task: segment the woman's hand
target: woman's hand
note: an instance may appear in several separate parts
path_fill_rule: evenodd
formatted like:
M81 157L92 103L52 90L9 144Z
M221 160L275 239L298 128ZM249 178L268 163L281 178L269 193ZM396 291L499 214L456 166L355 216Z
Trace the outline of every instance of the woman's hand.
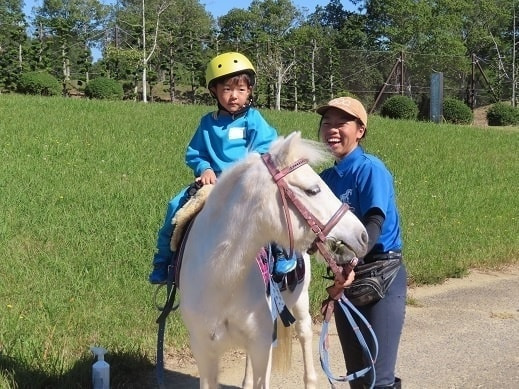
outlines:
M202 172L201 176L195 179L195 182L201 183L203 185L211 184L215 184L216 182L216 175L212 169L206 169L206 170Z
M338 287L339 288L343 288L343 289L349 286L353 281L355 277L355 273L353 270L349 272L343 283L342 280L335 278L334 282L334 286Z

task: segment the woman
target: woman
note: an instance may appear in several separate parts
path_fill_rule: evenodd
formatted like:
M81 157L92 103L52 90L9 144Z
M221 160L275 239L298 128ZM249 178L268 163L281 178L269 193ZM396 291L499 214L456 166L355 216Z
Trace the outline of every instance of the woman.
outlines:
M361 102L351 97L340 97L317 109L317 113L321 115L319 130L320 140L328 146L336 161L334 165L321 173L322 178L342 201L349 204L352 210L365 225L369 238L367 254L360 263L370 263L374 261L401 259L402 241L398 209L397 209L392 175L381 160L365 152L359 143L366 136L367 120L367 113ZM371 325L378 339L379 351L375 366L376 379L374 388L401 388L400 379L395 377L395 368L400 337L404 321L407 284L406 268L402 262L396 276L382 300L358 307ZM335 321L346 363L348 374L355 373L368 365L363 359L362 349L342 310L336 305L335 314ZM368 387L371 377L361 377L350 382L350 387L356 389ZM362 328L365 339L369 339L367 328Z

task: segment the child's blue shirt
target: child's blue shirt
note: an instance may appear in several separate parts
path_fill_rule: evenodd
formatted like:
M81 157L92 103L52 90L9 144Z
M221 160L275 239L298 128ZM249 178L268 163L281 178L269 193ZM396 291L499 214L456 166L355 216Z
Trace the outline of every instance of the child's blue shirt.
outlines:
M187 148L185 159L186 163L193 171L196 177L200 176L204 170L211 168L217 176L235 162L241 160L250 152L257 152L261 154L267 152L271 144L278 136L277 131L269 125L258 110L250 107L245 113L236 118L225 114L209 113L203 116L193 137Z

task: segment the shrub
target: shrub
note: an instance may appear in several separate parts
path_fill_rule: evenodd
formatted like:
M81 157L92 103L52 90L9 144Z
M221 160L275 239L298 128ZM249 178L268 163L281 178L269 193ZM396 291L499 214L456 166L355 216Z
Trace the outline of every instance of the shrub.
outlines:
M403 119L416 120L418 115L418 107L414 101L410 98L405 96L394 96L385 101L381 109L381 116L393 119Z
M519 124L519 109L513 107L513 106L502 103L495 103L487 112L487 119L489 126L502 126L515 125Z
M21 93L34 95L53 96L60 95L62 92L62 86L56 77L47 72L40 72L37 71L33 72L28 72L21 75L16 89Z
M118 100L122 99L123 95L123 89L120 83L116 80L104 77L99 77L89 82L85 88L85 95L90 98L105 99L114 100Z
M462 101L457 99L451 98L446 98L443 102L443 116L445 120L449 123L458 124L472 124L474 116L472 110Z

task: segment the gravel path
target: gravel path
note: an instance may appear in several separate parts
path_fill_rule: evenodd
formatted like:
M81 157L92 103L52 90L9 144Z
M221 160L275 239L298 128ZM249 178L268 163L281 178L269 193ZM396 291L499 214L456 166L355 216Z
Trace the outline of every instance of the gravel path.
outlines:
M484 388L488 389L519 388L519 264L502 271L472 271L470 275L462 279L451 279L440 285L409 289L410 303L407 308L406 319L397 366L397 375L402 378L403 386L408 389ZM192 360L167 359L166 383L168 388L185 389L198 388L197 368ZM243 374L244 356L239 352L229 352L222 362L220 381L224 389L239 388ZM271 388L298 389L303 387L301 354L299 345L294 343L292 366L290 372L282 375L273 371L271 383ZM335 375L344 374L342 357L334 325L330 325L330 358L332 370ZM319 379L319 388L330 387L319 363L317 343L321 327L317 324L314 328L314 357ZM338 384L338 388L347 388L348 384Z

